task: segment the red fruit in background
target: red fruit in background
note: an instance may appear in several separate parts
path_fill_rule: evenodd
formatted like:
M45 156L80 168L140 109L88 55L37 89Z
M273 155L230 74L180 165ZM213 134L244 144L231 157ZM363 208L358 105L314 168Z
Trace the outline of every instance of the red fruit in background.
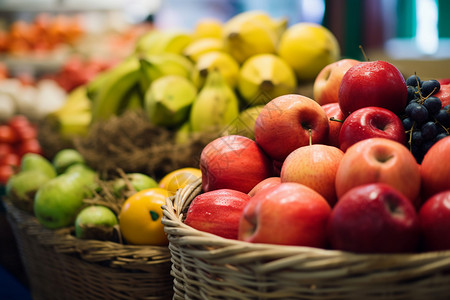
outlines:
M15 115L9 120L7 124L11 127L16 130L17 128L25 126L32 126L32 125L28 119L23 115Z
M326 246L326 230L327 222L331 209L326 200L318 193L304 185L290 182L291 183L282 183L273 187L262 190L250 199L243 212L239 226L239 240L255 243L266 243L286 245L292 245L316 247L322 248Z
M342 111L346 116L361 108L371 106L382 107L387 109L398 115L403 112L407 102L407 88L405 80L401 72L393 65L384 61L373 61L371 62L362 62L352 67L347 71L342 79L339 91L339 104Z
M335 103L331 103L323 105L322 106L323 110L326 112L328 120L329 120L329 131L327 144L331 146L339 147L339 134L345 117L340 108L338 103L336 101ZM329 119L333 118L340 121L334 121Z
M419 231L418 218L414 207L404 195L389 185L381 183L375 183L356 187L350 190L338 200L330 216L328 226L328 233L330 244L333 249L362 253L391 253L412 252L416 250L419 238Z
M7 125L0 125L0 143L5 143L12 144L18 141L18 137L14 129Z
M386 109L379 107L364 107L353 112L346 118L342 125L339 136L339 148L344 152L352 145L359 141L370 138L378 137L393 140L405 145L406 141L405 131L401 119L396 114Z
M336 191L338 199L351 189L357 186L372 183L385 183L390 185L402 193L417 207L419 206L420 180L420 170L415 158L407 148L399 143L385 138L370 138L356 143L346 150L336 173Z
M231 189L247 193L257 184L265 178L272 176L273 172L272 162L268 157L256 143L256 142L246 137L237 135L228 135L216 139L206 145L202 151L200 158L200 168L202 172L202 187L205 192L220 189Z
M9 153L2 156L0 156L0 165L5 165L14 166L16 167L20 165L20 157L18 154L14 153Z
M267 188L275 186L281 183L281 178L279 177L268 177L257 184L248 194L251 198L252 197L258 192Z
M324 143L327 141L329 128L327 115L320 105L315 101L307 97L296 94L288 94L276 98L267 103L260 112L255 122L255 139L259 146L274 160L282 162L294 150L302 146L309 145L311 140L311 144Z
M42 150L42 149L38 140L36 139L29 139L21 142L18 146L18 153L20 157L27 153L34 153L43 155Z
M7 154L15 152L14 151L14 149L12 145L8 143L0 143L0 158Z
M450 135L437 142L428 150L423 159L421 165L420 170L422 182L422 191L423 199L427 199L440 192L450 189Z
M447 105L450 105L450 82L447 84L442 84L441 82L440 91L433 95L433 96L437 97L441 100L442 104L442 108L443 107Z
M239 222L243 209L250 199L249 195L238 191L227 189L221 189L201 194L195 197L189 207L184 223L198 230L211 233L226 238L233 239L237 239L238 233Z
M320 194L326 199L330 206L334 205L337 199L335 186L336 174L338 168L341 160L344 154L339 148L327 145L315 144L314 145L304 146L297 149L290 153L283 164L280 177L282 182L296 182L307 186Z
M419 220L424 249L428 251L446 250L450 250L450 188L449 190L436 194L427 200L425 202L419 210Z
M0 185L6 185L8 181L8 180L14 173L14 167L9 165L0 165Z
M15 131L17 135L19 141L23 141L27 140L36 139L37 137L37 129L31 125L25 125L21 126L17 126L15 129Z

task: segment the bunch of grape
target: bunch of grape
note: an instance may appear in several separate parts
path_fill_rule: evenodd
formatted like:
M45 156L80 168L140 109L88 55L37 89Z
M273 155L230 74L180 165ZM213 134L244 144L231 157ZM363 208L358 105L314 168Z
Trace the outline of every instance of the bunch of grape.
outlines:
M416 75L411 75L406 81L408 92L408 102L404 113L401 117L406 134L408 146L411 152L420 164L425 154L431 147L434 143L450 134L450 105L443 107L440 99L434 95L440 90L440 83L436 80L422 80Z

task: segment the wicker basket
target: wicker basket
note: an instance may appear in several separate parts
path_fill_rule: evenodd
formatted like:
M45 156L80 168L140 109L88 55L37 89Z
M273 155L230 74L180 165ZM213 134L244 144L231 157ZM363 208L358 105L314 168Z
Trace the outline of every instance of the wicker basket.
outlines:
M418 299L422 300L437 299L450 299L450 251L412 254L386 255L362 255L339 251L302 247L261 244L253 244L240 241L226 239L194 229L182 223L183 217L193 198L201 192L201 179L195 183L179 191L175 197L167 199L167 203L163 208L164 216L162 221L169 236L169 247L172 257L172 274L174 278L174 299L347 299Z
M172 299L173 291L173 278L170 274L170 253L167 247L125 245L112 242L78 239L70 234L70 229L52 230L44 228L35 217L13 206L8 200L4 199L8 219L17 242L19 251L30 283L30 289L34 300L45 299L45 300L84 299Z

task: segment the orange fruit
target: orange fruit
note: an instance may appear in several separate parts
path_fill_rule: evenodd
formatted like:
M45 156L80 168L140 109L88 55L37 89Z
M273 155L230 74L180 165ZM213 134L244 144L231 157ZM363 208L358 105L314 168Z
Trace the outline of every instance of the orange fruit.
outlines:
M171 196L175 194L178 189L182 188L198 179L202 177L201 170L197 168L182 168L171 172L164 176L159 183L159 187L167 190Z
M166 198L170 195L167 190L160 188L148 188L150 189L141 190L130 197L124 202L119 215L119 222L120 230L123 236L129 244L144 245L158 245L162 246L168 244L168 240L161 222L161 218L163 214L161 206L165 204Z

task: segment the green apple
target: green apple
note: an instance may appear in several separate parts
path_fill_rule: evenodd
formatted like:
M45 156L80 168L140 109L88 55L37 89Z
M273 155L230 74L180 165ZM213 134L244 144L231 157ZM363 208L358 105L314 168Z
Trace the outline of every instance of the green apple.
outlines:
M92 205L94 206L89 206L81 210L77 216L75 222L75 237L83 239L87 239L110 240L112 236L114 226L118 224L118 220L116 216L112 210L105 206L99 205Z
M158 183L154 179L149 176L145 174L139 173L128 173L126 175L131 185L134 189L137 192L145 189L154 188L158 187ZM114 193L118 196L122 195L123 191L127 190L127 186L125 181L123 178L119 178L114 181L113 186Z
M58 174L60 174L64 173L66 169L72 165L79 163L80 163L84 164L85 162L84 158L79 151L70 148L66 148L59 151L58 151L54 157L52 162Z
M33 170L37 170L46 175L47 177L52 178L56 177L57 175L56 171L51 162L48 160L43 156L39 154L29 152L31 153L25 153L21 160L20 170L21 172L26 171Z

